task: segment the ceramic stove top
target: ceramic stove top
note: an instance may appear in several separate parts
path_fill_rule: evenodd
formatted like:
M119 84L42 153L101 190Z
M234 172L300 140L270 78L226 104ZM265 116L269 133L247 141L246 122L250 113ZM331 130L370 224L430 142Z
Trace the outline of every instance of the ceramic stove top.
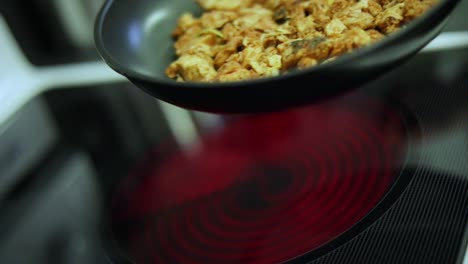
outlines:
M160 164L151 159L137 174L129 176L116 193L112 213L113 237L126 257L138 263L313 263L326 263L324 257L344 248L362 234L370 231L376 223L385 221L385 216L395 204L422 200L412 209L398 209L390 223L399 222L399 227L391 232L409 236L420 233L426 228L437 230L448 224L455 229L445 231L453 235L450 243L432 231L441 244L421 241L422 251L448 246L454 256L462 243L468 218L468 162L468 78L461 72L450 78L437 78L438 67L420 67L429 61L437 60L436 54L420 57L381 79L344 96L319 104L271 114L226 116L223 127L201 136L199 147L191 152L181 152L166 156ZM451 219L441 218L440 209L445 206L457 208L459 214ZM439 259L445 263L456 263L448 255ZM422 191L418 197L406 197L417 190ZM390 246L398 252L398 238ZM424 263L427 259L413 259L413 263ZM445 54L440 60L450 59L450 54ZM349 256L344 263L355 263ZM432 197L432 190L441 197ZM434 184L443 189L436 191ZM406 229L414 230L406 234ZM360 263L378 263L367 261Z

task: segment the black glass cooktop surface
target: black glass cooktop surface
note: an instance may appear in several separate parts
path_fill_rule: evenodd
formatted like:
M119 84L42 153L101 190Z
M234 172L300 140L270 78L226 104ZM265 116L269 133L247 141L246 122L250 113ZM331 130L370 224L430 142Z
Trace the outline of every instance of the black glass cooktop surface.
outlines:
M124 258L135 263L311 263L387 263L385 259L363 261L363 257L352 259L360 252L368 252L365 256L405 256L414 263L426 263L428 256L437 263L452 263L458 257L455 251L446 250L434 257L429 252L462 245L468 216L468 174L467 83L464 78L442 79L424 78L424 74L431 75L429 67L412 67L418 63L424 65L426 56L420 56L417 60L377 81L352 93L323 103L281 112L256 115L226 116L223 127L203 134L197 148L148 159L123 181L115 192L110 214L111 236L117 249ZM414 242L416 255L405 255L401 253ZM379 236L367 236L374 231ZM389 245L385 247L375 247L371 245ZM361 245L349 249L355 243ZM445 262L436 262L437 257Z
M373 217L370 213L377 206L388 206L390 197L404 189L403 183L397 185L403 173L409 151L407 121L403 112L390 104L368 96L350 96L343 99L322 104L279 113L237 117L232 120L221 130L204 138L200 149L189 154L183 152L170 157L162 164L141 172L145 175L138 184L124 184L114 203L113 223L116 237L125 241L122 245L138 263L275 263L285 261L310 252L333 240L367 224L366 218Z

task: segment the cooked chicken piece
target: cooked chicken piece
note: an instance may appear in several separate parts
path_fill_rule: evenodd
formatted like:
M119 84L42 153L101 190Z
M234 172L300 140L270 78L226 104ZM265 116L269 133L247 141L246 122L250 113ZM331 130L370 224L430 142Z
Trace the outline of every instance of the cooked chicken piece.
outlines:
M194 17L191 13L185 13L178 19L178 23L176 28L173 33L174 36L178 37L182 35L187 32L190 28L191 27L197 24L199 25L200 23L200 21Z
M184 54L178 59L170 65L166 72L169 77L174 78L180 76L183 80L204 81L211 81L216 77L217 73L213 65L212 61L209 57L201 55Z
M298 61L297 65L299 69L303 69L309 67L314 66L318 64L318 61L315 59L307 57L304 57Z
M217 75L214 80L221 81L236 81L249 79L258 76L253 72L244 68L240 63L234 61L230 61L223 64L223 65L218 71Z
M392 6L386 9L381 13L376 16L376 19L375 23L379 29L385 33L390 33L396 31L399 27L401 23L404 19L403 15L405 3L399 3L397 4Z
M406 2L405 1L404 12L404 18L405 22L408 22L422 15L423 14L437 3L437 0L427 0L423 1L414 0Z
M370 37L372 41L376 41L381 39L385 37L385 35L380 32L379 31L374 29L371 29L366 31L369 36Z
M325 34L329 37L339 36L344 31L348 28L347 27L340 19L336 18L335 18L332 20L326 25L325 30Z
M381 13L383 9L381 5L375 0L368 0L368 5L365 9L364 7L364 11L370 14L375 17L376 16Z
M215 52L216 54L214 58L214 64L216 68L220 68L227 60L231 55L237 53L240 49L244 48L243 47L242 43L243 39L241 36L236 36L238 37L233 38L228 42L224 45L216 47Z
M363 29L367 29L371 28L374 24L374 16L364 11L366 9L369 7L368 0L361 0L334 15L334 17L340 19L348 28L354 27L358 27Z
M214 12L205 13L201 16L200 21L203 28L210 28L217 29L221 28L227 23L237 18L238 16L235 12L229 11L212 11Z
M235 10L247 7L251 4L252 0L197 0L197 1L201 6L203 9L208 10Z
M334 42L333 47L330 53L330 57L335 57L354 50L366 46L372 42L372 38L367 32L360 28L355 27L347 31L338 38L333 40Z
M316 37L311 39L303 39L295 40L279 45L278 49L282 57L283 65L286 68L290 68L295 66L302 58L306 57L314 59L318 61L324 60L329 56L330 46L325 37Z

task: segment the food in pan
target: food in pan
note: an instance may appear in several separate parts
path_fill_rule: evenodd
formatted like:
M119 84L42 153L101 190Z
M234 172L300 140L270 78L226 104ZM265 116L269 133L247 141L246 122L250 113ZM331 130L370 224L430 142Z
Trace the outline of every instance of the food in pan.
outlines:
M196 0L205 11L199 18L190 13L186 13L181 16L173 33L176 40L174 45L177 59L166 68L167 76L178 81L193 81L216 82L237 81L278 75L294 68L302 69L328 62L341 55L373 43L396 31L425 12L435 4L438 0L229 0Z

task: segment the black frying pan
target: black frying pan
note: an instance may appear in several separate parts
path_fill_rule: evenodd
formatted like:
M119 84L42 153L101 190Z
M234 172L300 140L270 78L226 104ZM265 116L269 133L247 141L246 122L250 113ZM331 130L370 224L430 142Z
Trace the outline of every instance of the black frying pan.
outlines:
M171 34L178 18L183 12L190 11L200 14L201 10L194 0L107 0L98 15L95 27L95 37L97 48L104 60L116 71L125 76L138 87L157 98L185 108L213 112L257 112L277 110L315 102L348 91L377 77L415 54L440 33L448 16L460 0L440 0L439 4L422 16L409 24L405 28L377 43L340 57L334 61L304 70L296 71L275 77L246 81L223 83L198 83L194 82L180 83L166 77L164 71L174 58L173 40Z

